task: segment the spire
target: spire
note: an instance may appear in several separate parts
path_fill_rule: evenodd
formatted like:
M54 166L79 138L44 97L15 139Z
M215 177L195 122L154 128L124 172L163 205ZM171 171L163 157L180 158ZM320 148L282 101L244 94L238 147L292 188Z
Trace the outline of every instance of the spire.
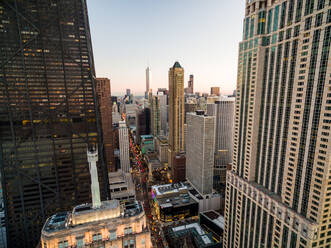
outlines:
M178 61L176 61L173 67L174 68L182 68Z
M95 144L94 146L88 147L87 154L87 156L89 164L89 167L91 179L91 186L92 200L92 204L93 208L99 208L101 205L100 197L100 193L98 177L97 169L96 164L98 160L98 150Z

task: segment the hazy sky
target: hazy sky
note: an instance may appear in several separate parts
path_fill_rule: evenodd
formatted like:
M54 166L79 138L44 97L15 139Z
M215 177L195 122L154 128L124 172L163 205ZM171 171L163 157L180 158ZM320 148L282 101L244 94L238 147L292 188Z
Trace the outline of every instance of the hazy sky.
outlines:
M89 16L97 76L111 78L112 95L123 94L126 88L130 88L134 94L139 95L145 91L145 69L149 65L152 72L151 88L155 91L160 87L168 87L168 71L177 59L185 70L185 88L190 74L195 74L195 91L209 92L211 86L221 86L221 92L228 93L235 89L237 69L238 45L242 35L242 22L244 15L244 0L88 0Z

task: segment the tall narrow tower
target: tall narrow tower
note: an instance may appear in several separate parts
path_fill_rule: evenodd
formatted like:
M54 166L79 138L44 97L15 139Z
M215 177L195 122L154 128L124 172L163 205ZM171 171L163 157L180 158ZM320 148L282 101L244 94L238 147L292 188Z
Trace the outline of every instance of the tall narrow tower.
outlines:
M189 77L188 86L188 93L193 94L194 90L194 75L191 74Z
M168 162L169 166L173 169L172 162L175 155L180 152L184 151L184 70L179 63L180 62L176 62L173 66L169 71L169 139Z
M151 76L151 72L149 67L147 67L146 70L146 86L145 97L147 100L150 88L150 82Z
M91 178L91 186L92 200L92 204L93 208L98 208L101 206L100 193L98 177L97 168L98 154L98 150L96 146L92 146L88 148L87 152L87 156L89 165L89 169Z
M224 247L329 247L331 242L331 217L330 212L331 190L331 172L330 168L331 148L331 58L330 54L331 32L331 1L315 0L256 0L246 2L243 40L240 44L239 51L236 105L235 110L233 163L232 170L227 172L224 243Z

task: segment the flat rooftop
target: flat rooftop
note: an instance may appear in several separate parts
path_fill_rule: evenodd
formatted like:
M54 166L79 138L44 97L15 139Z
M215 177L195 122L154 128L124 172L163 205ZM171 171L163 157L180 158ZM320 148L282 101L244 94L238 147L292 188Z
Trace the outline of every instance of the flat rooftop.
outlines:
M87 225L89 224L102 222L102 221L111 219L120 218L127 218L138 215L143 212L143 208L140 202L136 201L130 201L123 203L121 206L118 200L112 200L110 201L103 201L100 208L96 209L92 208L92 204L82 204L75 207L73 209L71 212L63 212L57 213L47 219L42 231L48 233L61 231L65 229L75 228L77 226ZM89 217L93 214L99 214L99 212L103 212L105 211L109 211L110 215L105 215L105 219L100 219L100 217L95 221L86 222L82 223L74 224L72 219L84 217L86 215L88 219L94 219ZM120 209L120 213L116 212Z
M184 225L172 228L172 230L174 233L186 231L189 232L192 230L195 230L196 232L200 237L200 242L201 242L205 245L209 245L213 243L214 243L211 237L207 235L200 225L197 223L191 223L193 224Z
M224 221L224 216L223 216L219 213L213 210L209 211L208 211L201 213L203 215L210 219L210 220L222 229L224 230L225 220Z
M187 206L193 204L198 204L194 199L190 197L188 193L184 193L186 194L180 194L176 196L172 196L163 198L156 199L160 208L165 208L174 207L174 208L178 207Z
M178 183L172 184L156 185L152 186L152 190L155 192L157 196L161 195L174 193L178 193L182 190L187 190L189 189L189 185L186 183L180 182Z

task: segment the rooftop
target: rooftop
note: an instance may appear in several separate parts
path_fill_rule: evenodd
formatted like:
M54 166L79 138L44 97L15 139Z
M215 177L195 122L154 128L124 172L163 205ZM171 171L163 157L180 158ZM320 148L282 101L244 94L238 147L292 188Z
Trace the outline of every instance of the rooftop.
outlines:
M166 198L158 198L157 201L160 208L164 208L175 207L173 208L180 207L190 205L195 203L198 204L194 199L190 197L188 193L181 193L183 194L179 194L176 196L173 195Z
M177 60L173 66L173 68L182 68L178 61Z
M217 212L213 210L212 210L210 211L209 211L201 213L202 214L208 218L214 223L222 229L224 230L224 225L225 221L223 216Z
M185 239L190 236L195 238L188 240L193 240L192 246L193 244L195 248L196 247L216 247L217 244L215 243L211 234L205 232L199 224L200 223L192 223L190 224L186 224L168 229L168 231L166 231L166 236L167 236L170 247L176 247L177 242L181 243Z
M181 190L188 190L189 186L188 184L181 182L179 183L172 184L156 185L152 186L152 190L157 194L155 195L162 195L166 194L177 193Z
M42 232L51 233L61 231L65 229L71 229L79 226L102 222L106 220L120 218L127 218L138 215L144 211L139 201L132 201L126 202L120 205L119 201L115 200L111 200L109 201L103 201L100 208L96 209L92 208L92 204L82 204L75 207L73 209L71 212L63 212L57 213L52 216L48 218L43 228Z

